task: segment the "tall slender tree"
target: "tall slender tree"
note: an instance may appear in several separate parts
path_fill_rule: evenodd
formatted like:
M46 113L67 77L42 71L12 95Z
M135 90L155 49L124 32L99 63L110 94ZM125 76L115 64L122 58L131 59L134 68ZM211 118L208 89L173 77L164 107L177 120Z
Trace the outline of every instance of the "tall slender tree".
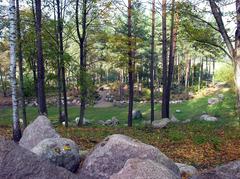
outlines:
M79 24L79 0L76 0L76 21L77 35L79 40L80 54L80 90L81 92L80 97L81 101L80 110L80 118L78 124L78 126L82 126L85 112L86 98L87 93L86 74L87 70L86 69L86 57L85 53L86 49L86 43L87 19L87 0L83 0L82 3L82 10L81 14L82 18L81 26L81 30L80 31Z
M167 52L167 37L166 20L167 13L166 8L166 0L162 0L162 67L163 65L162 76L163 89L162 100L162 118L168 118L167 105L167 98L166 94L167 86Z
M16 10L17 28L17 44L18 64L19 70L20 86L21 104L22 109L23 127L25 128L27 127L26 112L25 98L24 87L23 69L23 59L22 46L21 31L20 22L21 24L20 13L19 0L16 0Z
M235 33L235 37L234 42L235 40L235 46L233 45L232 40L229 35L227 31L226 27L223 20L223 16L221 10L221 9L218 5L216 0L208 0L211 8L212 13L214 17L218 27L217 31L220 32L221 35L224 42L226 46L228 51L224 50L224 51L228 57L229 56L233 63L234 69L234 75L236 90L237 97L236 104L238 115L240 115L240 0L236 0L235 2L236 10L236 16L237 24Z
M60 125L63 121L62 116L62 96L61 92L62 93L61 72L60 60L59 56L56 57L57 63L57 77L58 85L57 83L58 87L58 107L59 121ZM58 26L58 22L56 26L55 24L55 37L57 45L58 51L59 49L59 37ZM57 4L55 0L53 0L54 8L54 21L57 22L57 17L56 13L57 14L55 5Z
M151 122L155 121L154 120L154 69L155 53L155 42L154 44L155 36L155 0L152 0L152 27L151 44L151 52L150 69L150 81L151 79L150 83L151 97Z
M64 116L60 115L63 117L64 117L65 125L67 128L68 126L68 117L67 100L66 83L65 76L65 72L64 57L63 40L63 17L62 19L63 14L61 13L62 11L60 3L60 0L57 0L57 10L58 28L58 33L59 55L61 69L61 73L62 81L61 79L62 85L63 94L64 100Z
M37 67L38 85L38 99L39 113L43 115L46 115L47 113L46 101L45 90L45 71L43 55L42 42L42 34L41 36L42 30L42 26L41 21L42 17L41 6L41 0L35 0L35 5L36 21L35 26L36 34L36 38L37 56Z
M176 10L176 4L175 0L172 0L171 20L171 28L170 45L169 59L168 70L168 76L166 93L166 109L168 119L169 117L169 112L170 105L169 107L170 102L171 86L173 78L174 68L174 64L176 52L177 39L178 21L178 14Z
M17 142L20 140L21 136L21 131L20 127L18 109L17 90L16 71L16 17L15 0L10 0L9 3L9 35L10 55L10 74L11 86L12 94L13 118L13 139L16 143Z
M134 84L133 75L134 71L133 60L133 52L132 45L133 47L132 40L132 1L130 0L128 0L128 35L128 74L129 92L129 99L128 116L128 127L131 127L132 125L132 116L133 106L134 88Z

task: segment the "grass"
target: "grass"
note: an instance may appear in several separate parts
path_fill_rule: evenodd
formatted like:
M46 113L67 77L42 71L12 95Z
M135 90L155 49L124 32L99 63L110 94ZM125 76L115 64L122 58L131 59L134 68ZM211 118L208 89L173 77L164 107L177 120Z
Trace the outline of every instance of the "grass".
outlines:
M151 128L142 126L142 120L134 120L134 127L130 129L124 126L127 122L127 108L120 108L116 107L106 108L98 108L88 107L86 111L86 118L94 122L101 120L111 119L114 116L120 120L121 125L117 127L105 127L93 125L81 128L71 127L67 129L62 126L56 126L57 131L63 136L70 138L77 142L83 149L89 149L91 148L104 138L109 135L117 133L125 134L157 147L168 156L179 162L183 162L195 165L197 167L202 169L210 167L233 160L240 159L240 152L239 148L240 142L240 131L239 122L235 112L235 96L233 92L229 91L220 91L217 93L224 93L225 98L224 101L216 105L210 106L207 104L208 98L217 95L204 96L178 104L171 105L171 112L177 119L182 120L191 119L192 122L185 124L170 124L167 128L159 130L155 130ZM8 126L6 130L10 130L11 122L11 108L0 109L0 136L1 134L1 126ZM150 104L134 104L135 109L139 109L143 114L143 120L150 120ZM217 116L220 120L215 122L198 121L199 118L204 111L211 115ZM49 106L48 111L48 116L53 122L57 121L58 111L56 106ZM69 107L69 118L73 125L74 124L74 120L79 114L79 107ZM28 107L27 110L28 121L35 119L37 115L37 109L32 107ZM160 106L159 104L155 106L155 119L160 119ZM176 113L177 108L182 111L180 113Z

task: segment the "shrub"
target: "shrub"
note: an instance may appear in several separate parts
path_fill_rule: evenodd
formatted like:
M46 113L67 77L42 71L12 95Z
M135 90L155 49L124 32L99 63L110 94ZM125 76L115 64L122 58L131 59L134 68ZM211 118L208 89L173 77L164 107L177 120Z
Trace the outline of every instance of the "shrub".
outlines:
M232 66L230 65L225 65L223 66L219 69L216 71L215 76L215 80L219 82L226 82L232 86L234 86L234 70Z

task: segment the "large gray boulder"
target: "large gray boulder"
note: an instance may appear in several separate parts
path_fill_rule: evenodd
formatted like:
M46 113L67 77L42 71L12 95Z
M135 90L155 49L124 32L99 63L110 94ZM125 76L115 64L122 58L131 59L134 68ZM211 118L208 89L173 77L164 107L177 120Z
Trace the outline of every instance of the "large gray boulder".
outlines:
M152 123L152 127L156 129L160 129L165 127L169 124L168 123L172 122L167 118L164 118L160 120L154 120Z
M117 174L113 174L110 178L111 179L181 179L181 177L180 175L176 175L175 173L164 166L163 164L157 163L151 160L144 160L136 158L132 159L127 160L127 161L122 169Z
M158 163L162 164L178 176L180 173L178 168L173 161L166 156L162 153L156 148L150 145L145 144L139 141L123 135L116 134L108 137L95 147L95 149L88 155L83 163L81 171L82 178L93 179L108 179L112 174L117 173L121 170L128 159L133 158L147 159L152 160Z
M63 167L67 169L72 172L74 172L78 169L80 162L79 148L77 144L73 141L69 139L63 138L49 138L42 141L35 146L31 151L36 154L42 158L47 159L51 162L58 166Z
M191 179L240 179L240 161L234 161L227 164L217 167L216 168L209 171L204 172L198 175L191 177Z
M42 116L39 116L30 124L28 126L24 131L21 139L19 143L19 145L29 150L30 150L40 142L45 139L50 138L59 138L60 136L51 125L51 123L49 119L45 116L41 115Z
M5 139L0 139L0 178L3 179L67 179L74 179L78 177L65 169L54 165L47 161L39 157L35 154L18 145L11 141L3 140Z

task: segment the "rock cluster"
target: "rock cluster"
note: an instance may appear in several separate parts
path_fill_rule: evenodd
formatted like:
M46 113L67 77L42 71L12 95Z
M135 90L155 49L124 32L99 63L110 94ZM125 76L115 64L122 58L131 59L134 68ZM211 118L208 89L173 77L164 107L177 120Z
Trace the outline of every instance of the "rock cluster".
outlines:
M80 173L81 178L94 179L98 179L121 178L121 173L125 173L122 177L129 175L133 178L137 178L141 170L145 171L147 170L146 166L144 167L145 164L150 164L151 170L160 169L154 172L149 178L153 175L156 176L156 175L163 176L164 179L171 175L174 179L180 178L180 173L178 168L173 161L166 156L153 146L142 143L139 141L123 135L116 134L106 138L106 139L96 146L94 150L88 155L83 163ZM136 164L136 169L130 167L128 166L134 165ZM163 169L166 172L162 173Z
M112 117L112 119L109 119L105 121L101 120L98 121L98 124L106 126L112 126L112 127L116 126L120 124L119 120L115 117Z
M53 129L49 120L46 116L40 116L36 119L30 124L28 126L24 131L21 139L19 143L19 145L27 149L41 157L48 160L58 166L64 167L65 168L73 172L76 171L80 163L80 161L79 148L75 142L69 139L61 138L59 134Z

